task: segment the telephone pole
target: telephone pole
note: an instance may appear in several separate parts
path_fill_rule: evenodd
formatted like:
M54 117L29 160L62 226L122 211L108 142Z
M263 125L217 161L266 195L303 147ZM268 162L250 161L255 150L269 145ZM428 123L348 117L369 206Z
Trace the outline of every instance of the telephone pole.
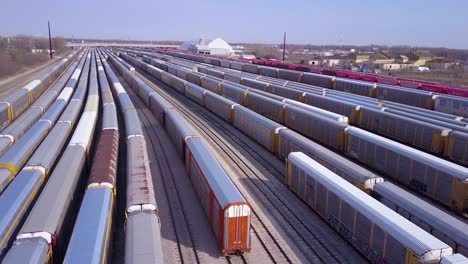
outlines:
M283 49L283 61L285 61L285 57L286 43L286 32L284 32L284 36Z
M52 42L51 35L50 26L50 22L48 19L48 25L49 41L49 48L50 56L51 60L53 58L52 49Z

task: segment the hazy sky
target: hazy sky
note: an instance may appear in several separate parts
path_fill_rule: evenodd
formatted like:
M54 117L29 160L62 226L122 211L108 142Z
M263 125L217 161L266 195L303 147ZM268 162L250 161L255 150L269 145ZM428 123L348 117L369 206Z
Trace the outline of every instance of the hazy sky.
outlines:
M0 6L0 34L20 34L47 35L47 19L51 20L53 34L67 37L84 38L113 38L159 40L178 40L197 39L202 33L208 38L221 37L231 42L281 43L284 30L288 35L288 43L321 44L376 44L397 45L401 44L458 48L468 49L468 1L464 0L283 0L199 0L195 1L147 0L136 1L126 0L28 0L3 0Z

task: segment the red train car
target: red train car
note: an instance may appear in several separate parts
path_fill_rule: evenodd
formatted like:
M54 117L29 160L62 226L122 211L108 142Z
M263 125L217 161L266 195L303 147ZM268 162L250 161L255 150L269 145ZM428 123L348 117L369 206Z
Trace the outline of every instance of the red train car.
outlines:
M245 199L234 185L224 170L219 164L200 138L190 138L186 140L185 157L185 162L186 170L191 180L203 208L209 219L209 222L216 236L220 248L223 255L246 252L250 252L251 248L250 230L251 216L251 208Z

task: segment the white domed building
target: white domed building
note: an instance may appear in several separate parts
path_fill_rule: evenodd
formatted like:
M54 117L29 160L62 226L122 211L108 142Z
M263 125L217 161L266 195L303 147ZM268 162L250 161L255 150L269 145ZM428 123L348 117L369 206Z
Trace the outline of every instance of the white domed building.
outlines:
M207 43L204 36L202 34L199 41L185 41L180 45L179 49L183 50L187 50L201 54L208 54L215 55L230 56L234 54L233 48L224 40L220 38L217 38Z

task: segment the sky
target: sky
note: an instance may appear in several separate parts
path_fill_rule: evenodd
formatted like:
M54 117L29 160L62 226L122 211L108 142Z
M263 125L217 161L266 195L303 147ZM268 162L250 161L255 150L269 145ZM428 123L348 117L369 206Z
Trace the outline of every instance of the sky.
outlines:
M287 32L287 43L322 45L332 44L343 45L403 45L468 49L468 1L464 0L271 0L199 0L195 1L185 0L80 0L76 1L64 0L3 0L0 4L0 35L9 35L24 34L42 36L47 36L47 20L50 19L53 35L66 37L107 39L112 38L138 40L189 40L198 39L203 33L209 40L220 36L229 42L260 43L282 43L283 32Z

